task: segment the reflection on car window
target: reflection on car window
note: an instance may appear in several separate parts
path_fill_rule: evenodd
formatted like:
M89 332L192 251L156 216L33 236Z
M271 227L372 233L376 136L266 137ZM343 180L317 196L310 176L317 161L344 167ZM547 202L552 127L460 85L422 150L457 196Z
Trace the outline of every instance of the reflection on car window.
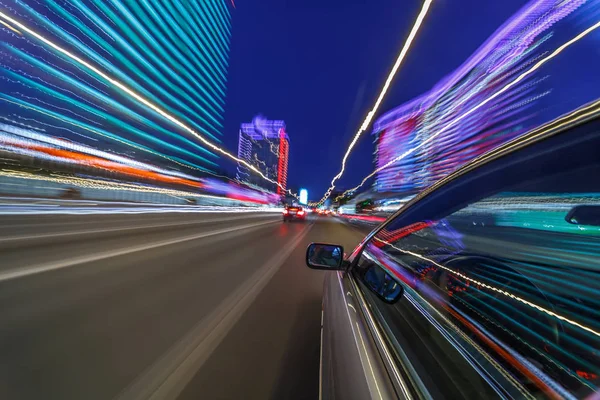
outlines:
M463 389L455 379L470 380L467 369L473 370L502 387L509 387L517 397L559 397L584 398L599 390L600 378L600 227L596 223L595 207L578 210L580 222L567 217L578 206L600 206L600 198L594 166L562 174L543 176L538 180L514 185L453 210L442 218L421 221L407 225L399 218L377 234L367 246L358 265L374 261L391 273L405 288L405 299L395 306L385 305L371 297L392 341L404 353L414 353L410 362L424 380L448 379L447 385L457 396ZM444 360L451 353L469 360L471 366L456 375L456 371L447 371L456 361ZM478 398L478 389L462 393L462 397ZM436 387L436 382L427 382L427 387Z

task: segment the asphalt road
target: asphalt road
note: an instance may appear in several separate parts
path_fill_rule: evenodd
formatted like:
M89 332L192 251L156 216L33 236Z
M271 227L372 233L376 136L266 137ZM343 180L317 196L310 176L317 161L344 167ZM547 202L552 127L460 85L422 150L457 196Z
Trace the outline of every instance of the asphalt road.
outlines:
M310 241L329 241L343 244L350 251L363 236L334 218L322 217L302 223L282 223L280 214L149 213L145 214L63 215L0 215L0 361L0 398L13 399L269 399L318 399L318 377L322 283L325 272L309 270L304 264L305 249Z

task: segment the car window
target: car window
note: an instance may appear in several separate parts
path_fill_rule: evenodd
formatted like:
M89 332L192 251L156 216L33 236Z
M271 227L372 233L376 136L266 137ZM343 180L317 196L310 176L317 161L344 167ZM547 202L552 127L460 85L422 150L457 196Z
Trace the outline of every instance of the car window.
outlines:
M405 288L404 298L395 305L386 304L364 290L399 363L413 372L415 383L422 382L434 398L481 398L488 385L498 392L519 397L559 397L584 398L599 390L600 380L600 190L598 156L572 162L563 158L561 153L546 153L537 162L530 158L516 162L502 174L502 163L452 189L469 193L458 203L438 196L436 212L408 211L389 223L368 242L357 265L356 274L367 265L374 263L394 276ZM548 166L551 160L562 164L556 168Z

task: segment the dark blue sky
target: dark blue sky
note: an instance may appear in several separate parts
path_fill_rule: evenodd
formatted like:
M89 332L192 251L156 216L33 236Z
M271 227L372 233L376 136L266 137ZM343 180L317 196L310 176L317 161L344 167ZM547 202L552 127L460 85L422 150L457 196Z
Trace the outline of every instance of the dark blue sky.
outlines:
M345 149L373 103L421 6L421 0L262 0L258 1L238 0L233 15L233 27L224 137L227 148L237 151L237 135L240 123L250 121L255 114L261 113L271 119L285 119L291 141L289 184L292 188L307 187L311 198L318 199L327 188L332 177L338 172ZM451 72L469 56L506 20L527 2L520 0L484 1L478 0L436 0L424 25L394 83L393 88L380 110L380 114L428 90L445 75ZM365 135L356 148L340 187L352 187L372 170L373 145L371 135Z

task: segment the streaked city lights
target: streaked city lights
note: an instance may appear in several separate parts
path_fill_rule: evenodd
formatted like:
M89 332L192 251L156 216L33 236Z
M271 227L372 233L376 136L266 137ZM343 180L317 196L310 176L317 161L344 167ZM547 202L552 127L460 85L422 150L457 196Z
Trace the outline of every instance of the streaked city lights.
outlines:
M537 61L533 66L522 73L494 93L465 112L456 117L452 118L447 124L441 127L426 138L419 144L406 151L377 168L363 179L360 184L346 191L343 195L354 192L364 185L367 181L378 173L412 154L416 151L428 145L437 138L486 105L509 90L527 77L531 75L549 61L556 57L566 49L592 32L600 27L600 22L597 22L557 48L553 52Z
M184 130L209 148L224 156L245 166L253 173L257 174L266 180L284 189L280 183L270 179L262 172L255 167L244 160L239 158L206 138L181 119L177 117L162 106L139 93L121 81L113 77L82 57L77 55L45 36L32 29L5 12L0 11L0 18L3 18L5 22L17 27L21 31L26 33L34 37L41 42L105 80L113 87L119 90L131 100L152 110L166 120ZM139 88L146 92L144 87Z
M53 205L47 204L41 206L35 203L35 199L28 199L18 198L19 203L11 204L4 204L0 211L0 215L76 215L108 215L165 214L203 214L207 213L232 214L280 214L282 209L274 207L247 207L227 205L187 206L155 203L141 205L136 202L97 201L78 202L77 207L72 207L72 204L67 201ZM6 238L0 239L0 243L21 240L21 237ZM179 222L176 226L184 226L187 224ZM33 201L27 204L27 200ZM130 229L126 228L121 231Z
M157 166L107 152L87 146L59 139L34 131L20 128L10 125L0 123L0 133L5 132L12 134L16 137L20 137L48 144L54 146L76 151L82 153L95 156L127 165L144 169L151 170L165 174L177 176L188 179L195 179L195 177L174 171L164 169ZM0 145L8 144L9 137L0 134ZM21 143L24 147L28 140L20 140Z
M347 398L600 400L600 73L600 0L543 0L459 2L395 1L101 0L0 0L0 316L3 365L0 393L8 399L58 399Z
M600 337L600 332L562 315L558 314L551 310L547 309L514 294L472 278L464 274L447 267L429 258L425 257L420 254L409 251L398 247L389 242L376 237L374 239L384 244L393 247L396 251L416 257L431 263L436 266L475 284L516 300L526 305L551 316L573 325L581 329Z
M308 191L305 189L300 189L299 194L299 200L300 204L307 205L308 203Z
M256 168L262 170L269 179L277 182L277 185L268 184L249 171L245 164L238 164L236 177L239 181L254 187L263 188L277 193L281 195L286 193L287 185L287 176L289 156L290 140L286 130L285 122L281 120L268 120L260 115L255 117L251 123L242 123L239 133L238 142L238 157L251 164Z
M49 176L42 176L37 174L7 169L0 170L0 176L21 180L40 181L59 184L50 188L58 193L66 188L75 188L99 190L110 192L161 194L182 199L210 199L218 201L229 200L250 204L274 204L275 202L272 194L263 193L236 185L232 183L226 183L211 179L206 179L189 186L202 187L204 192L168 189L154 185L129 183L103 179L82 178L57 174L53 174ZM7 185L6 181L0 185ZM4 192L9 192L5 187ZM17 183L9 183L13 186Z
M432 0L425 0L415 22L391 71L386 80L374 105L367 115L360 128L349 145L343 158L340 172L332 179L330 188L326 192L318 204L322 204L330 195L335 188L335 183L344 173L347 159L362 133L367 130L373 118L377 112L397 72L421 26L426 15L431 5Z

